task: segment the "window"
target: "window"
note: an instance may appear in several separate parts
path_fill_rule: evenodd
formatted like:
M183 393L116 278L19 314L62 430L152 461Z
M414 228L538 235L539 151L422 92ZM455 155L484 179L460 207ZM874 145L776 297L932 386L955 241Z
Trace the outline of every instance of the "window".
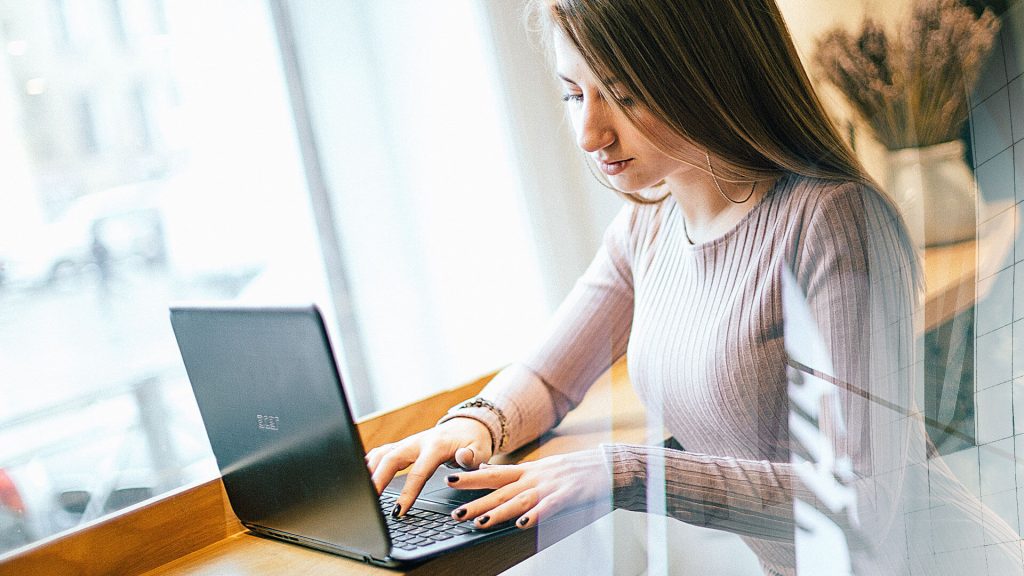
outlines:
M287 20L274 17L284 4L247 0L160 2L95 0L45 3L0 2L7 51L0 58L0 141L5 160L0 208L0 394L11 400L0 406L0 553L217 473L167 318L167 305L178 300L317 301L325 311L357 414L389 408L474 378L514 360L533 339L569 284L548 285L540 270L557 268L569 279L584 268L601 233L566 240L565 230L590 230L593 214L557 157L544 157L553 144L548 127L535 126L536 141L525 143L507 112L489 26L496 16L478 2L288 3ZM537 192L558 215L538 219L522 193L530 178L543 182ZM548 113L561 114L555 89L542 94ZM278 45L281 32L293 33L295 44ZM517 161L526 149L534 155L521 170ZM519 25L518 10L505 14L506 21ZM543 248L544 237L561 240Z
M0 20L6 22L0 59L0 148L5 163L0 188L0 375L0 551L6 551L188 483L217 474L167 319L168 303L184 299L278 298L321 300L325 282L270 13L259 1L145 3L98 0L89 2L0 2ZM160 7L158 25L143 25L146 6ZM101 34L101 30L123 30L129 42Z

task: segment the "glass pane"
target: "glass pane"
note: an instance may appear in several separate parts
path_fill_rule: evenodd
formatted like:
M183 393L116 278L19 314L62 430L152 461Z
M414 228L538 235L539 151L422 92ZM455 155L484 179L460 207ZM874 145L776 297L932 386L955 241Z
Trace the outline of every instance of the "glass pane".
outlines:
M56 0L45 2L0 1L0 149L5 163L0 175L0 412L0 553L191 482L214 477L216 471L168 321L168 303L184 299L270 299L321 300L326 290L272 22L266 3L258 0L179 1L143 0Z

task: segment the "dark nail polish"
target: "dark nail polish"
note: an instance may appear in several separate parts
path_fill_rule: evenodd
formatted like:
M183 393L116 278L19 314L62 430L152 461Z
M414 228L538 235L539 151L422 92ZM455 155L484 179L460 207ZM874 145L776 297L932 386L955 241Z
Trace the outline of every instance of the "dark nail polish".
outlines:
M466 509L460 508L455 511L455 514L456 518L464 518L467 512Z
M478 523L482 525L487 523L489 521L489 517L490 516L486 515L479 518L479 522Z
M396 503L392 509L391 512L391 517L394 518L398 518L400 514L401 510L401 508L400 504Z
M519 526L525 526L529 522L529 518L524 516L525 517L520 518L518 522Z
M457 475L451 475L447 476L447 481L450 483L455 483L459 481L459 476Z

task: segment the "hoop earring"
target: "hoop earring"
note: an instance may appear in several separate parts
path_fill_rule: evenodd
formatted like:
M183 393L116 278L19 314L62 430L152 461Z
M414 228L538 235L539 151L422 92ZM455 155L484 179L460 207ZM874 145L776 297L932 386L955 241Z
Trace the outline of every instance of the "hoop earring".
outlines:
M749 194L741 201L734 200L727 195L723 190L715 173L711 163L709 152L706 150L706 159L708 168L717 189L721 196L731 203L734 204L743 204L750 200L756 188L757 180L753 181Z

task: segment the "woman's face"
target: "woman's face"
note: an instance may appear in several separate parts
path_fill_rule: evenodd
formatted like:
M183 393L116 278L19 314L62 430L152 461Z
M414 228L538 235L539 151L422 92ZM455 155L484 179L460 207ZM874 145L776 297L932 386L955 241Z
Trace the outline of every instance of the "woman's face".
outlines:
M616 188L624 192L636 192L650 187L664 180L671 180L693 169L691 165L669 157L647 139L614 103L607 102L600 92L600 84L578 51L561 33L555 32L554 44L557 72L562 82L564 92L563 99L566 103L580 148L587 152ZM655 131L665 131L659 136L671 141L679 140L679 146L675 148L689 157L689 148L696 152L696 148L673 133L668 127L645 111L640 110L641 121ZM621 106L636 105L623 93L619 97Z

